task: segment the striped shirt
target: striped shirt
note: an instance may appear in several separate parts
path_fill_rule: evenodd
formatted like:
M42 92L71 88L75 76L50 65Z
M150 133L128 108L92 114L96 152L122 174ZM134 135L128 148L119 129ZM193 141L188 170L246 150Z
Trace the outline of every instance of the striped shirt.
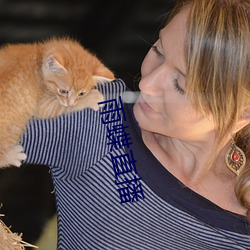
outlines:
M116 80L110 83L104 84L98 87L105 97L106 102L98 112L88 109L63 115L53 119L41 120L33 119L29 124L26 132L22 138L22 143L28 156L27 163L50 165L55 188L58 220L58 249L67 250L164 250L187 250L250 249L250 226L245 217L224 210L186 187L165 169L145 146L142 140L140 130L133 116L132 105L122 104L120 98L126 89L125 84L120 80Z

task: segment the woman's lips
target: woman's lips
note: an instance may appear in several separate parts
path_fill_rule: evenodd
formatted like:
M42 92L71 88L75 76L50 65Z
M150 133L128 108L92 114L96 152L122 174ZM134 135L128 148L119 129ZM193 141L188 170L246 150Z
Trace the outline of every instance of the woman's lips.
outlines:
M140 95L138 101L138 103L141 108L144 112L156 113L157 112L153 110L144 99L142 96L143 95Z

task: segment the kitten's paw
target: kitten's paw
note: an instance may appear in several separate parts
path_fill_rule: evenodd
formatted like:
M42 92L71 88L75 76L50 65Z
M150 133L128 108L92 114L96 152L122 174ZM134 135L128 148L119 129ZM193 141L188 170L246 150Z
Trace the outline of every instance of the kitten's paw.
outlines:
M93 96L92 97L94 98L95 102L91 108L96 111L98 111L102 106L103 108L104 104L97 104L104 101L105 100L104 97L99 91L95 90L94 91L96 92L92 93Z
M10 165L18 167L20 167L23 160L25 160L27 157L22 146L20 145L16 145L7 152L6 157L6 162Z

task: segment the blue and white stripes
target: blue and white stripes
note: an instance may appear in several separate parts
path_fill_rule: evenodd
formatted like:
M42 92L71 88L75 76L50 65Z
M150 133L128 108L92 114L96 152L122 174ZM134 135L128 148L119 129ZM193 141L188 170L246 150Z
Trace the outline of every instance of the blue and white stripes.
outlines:
M170 200L160 197L142 177L141 181L146 199L131 203L120 203L120 198L114 180L114 173L111 158L107 144L106 129L101 122L100 112L96 112L89 109L84 110L61 116L54 119L44 120L32 120L29 125L22 139L22 143L28 156L27 162L50 165L55 186L58 214L58 249L67 250L165 250L214 250L223 249L228 250L239 249L243 250L250 249L250 234L241 234L237 232L214 227L193 215L196 211L181 209L181 205L176 206ZM125 91L126 87L122 81L116 80L109 84L103 84L98 87L104 94L106 100L117 99ZM136 146L138 150L133 151L141 172L145 171L144 166L140 166L140 156L136 155L140 147L143 153L144 145L138 143ZM126 152L124 148L112 151L114 157ZM150 166L150 155L145 151L144 157ZM168 192L168 183L166 183L166 192ZM189 200L192 204L192 196ZM138 140L133 137L133 141Z

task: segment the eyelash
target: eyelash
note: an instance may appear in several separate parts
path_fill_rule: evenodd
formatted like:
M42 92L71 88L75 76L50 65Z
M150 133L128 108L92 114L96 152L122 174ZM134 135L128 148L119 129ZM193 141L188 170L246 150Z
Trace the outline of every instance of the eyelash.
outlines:
M176 78L174 81L174 83L175 89L182 95L186 94L185 93L185 92L180 86ZM163 56L159 51L156 45L153 45L152 48L153 50L158 56L163 57Z
M174 83L175 89L182 95L186 94L185 93L185 92L180 86L176 78L174 81Z
M163 56L159 51L156 45L153 45L152 48L153 50L157 55L162 57Z

